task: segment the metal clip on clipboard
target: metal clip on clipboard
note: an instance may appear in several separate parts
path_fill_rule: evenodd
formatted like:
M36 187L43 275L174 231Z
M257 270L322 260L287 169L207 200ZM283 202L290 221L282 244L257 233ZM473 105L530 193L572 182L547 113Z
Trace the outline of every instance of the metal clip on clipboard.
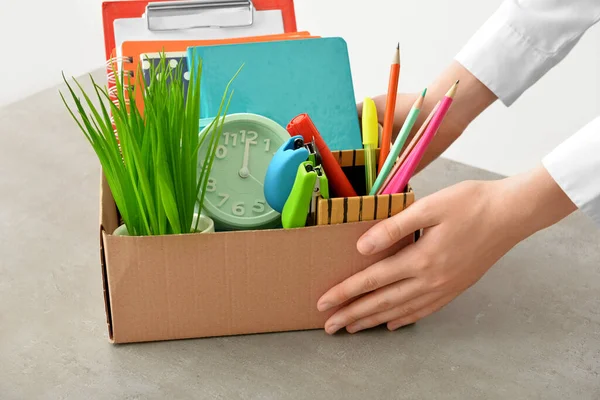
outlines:
M182 1L154 2L147 5L145 13L149 31L182 30L186 29L207 28L248 27L254 23L254 7L251 0L188 0Z

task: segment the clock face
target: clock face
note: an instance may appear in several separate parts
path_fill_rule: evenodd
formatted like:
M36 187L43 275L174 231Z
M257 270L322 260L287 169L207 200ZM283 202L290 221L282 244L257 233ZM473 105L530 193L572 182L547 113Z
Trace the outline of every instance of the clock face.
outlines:
M220 230L242 230L272 228L279 224L280 215L267 204L264 194L264 181L268 167L275 153L289 138L289 133L282 127L270 119L253 114L233 114L226 117L209 179L204 202L204 212L214 220L216 228ZM199 172L206 155L207 147L206 143L199 153Z

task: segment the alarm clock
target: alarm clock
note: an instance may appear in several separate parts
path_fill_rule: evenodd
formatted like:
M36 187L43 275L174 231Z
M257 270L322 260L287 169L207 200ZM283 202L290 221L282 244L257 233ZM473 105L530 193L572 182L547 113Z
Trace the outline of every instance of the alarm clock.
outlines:
M275 153L291 137L286 129L267 117L249 113L230 114L224 117L222 131L219 140L204 199L204 213L214 221L216 230L253 230L274 228L281 224L281 214L271 208L265 199L264 184L268 167ZM198 173L200 174L203 162L206 158L208 147L208 138L199 151ZM211 134L207 130L215 127L205 127L200 135Z

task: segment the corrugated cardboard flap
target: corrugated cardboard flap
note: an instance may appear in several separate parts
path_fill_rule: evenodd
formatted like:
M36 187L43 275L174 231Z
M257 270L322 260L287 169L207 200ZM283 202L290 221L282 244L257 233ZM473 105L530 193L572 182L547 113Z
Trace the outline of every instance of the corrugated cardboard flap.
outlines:
M108 328L109 339L113 342L112 315L110 301L110 297L106 265L105 242L107 232L113 232L116 228L118 224L118 212L109 187L107 183L105 175L101 173L100 196L100 227L99 231L100 247L100 258L105 309Z

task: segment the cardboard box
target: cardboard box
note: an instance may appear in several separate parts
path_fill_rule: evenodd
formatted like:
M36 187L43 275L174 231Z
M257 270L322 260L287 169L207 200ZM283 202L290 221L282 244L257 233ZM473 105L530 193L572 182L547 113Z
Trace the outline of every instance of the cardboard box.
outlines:
M350 223L335 220L330 224L291 230L250 231L145 237L117 237L110 234L118 227L120 218L106 180L102 176L100 203L100 252L109 338L112 343L128 343L301 330L322 329L326 320L335 310L321 314L316 307L318 299L333 286L378 261L391 255L416 240L416 235L408 237L393 248L377 256L363 257L356 249L356 243L360 236L377 222L373 221ZM378 213L371 215L380 219L399 212L414 202L414 193L410 190L404 194L394 195L389 204L383 201ZM344 168L356 169L361 157L360 152L353 154L351 165L342 161L349 156L340 151L338 159ZM357 169L356 184L364 183L364 170ZM363 201L375 201L373 197L363 197Z

